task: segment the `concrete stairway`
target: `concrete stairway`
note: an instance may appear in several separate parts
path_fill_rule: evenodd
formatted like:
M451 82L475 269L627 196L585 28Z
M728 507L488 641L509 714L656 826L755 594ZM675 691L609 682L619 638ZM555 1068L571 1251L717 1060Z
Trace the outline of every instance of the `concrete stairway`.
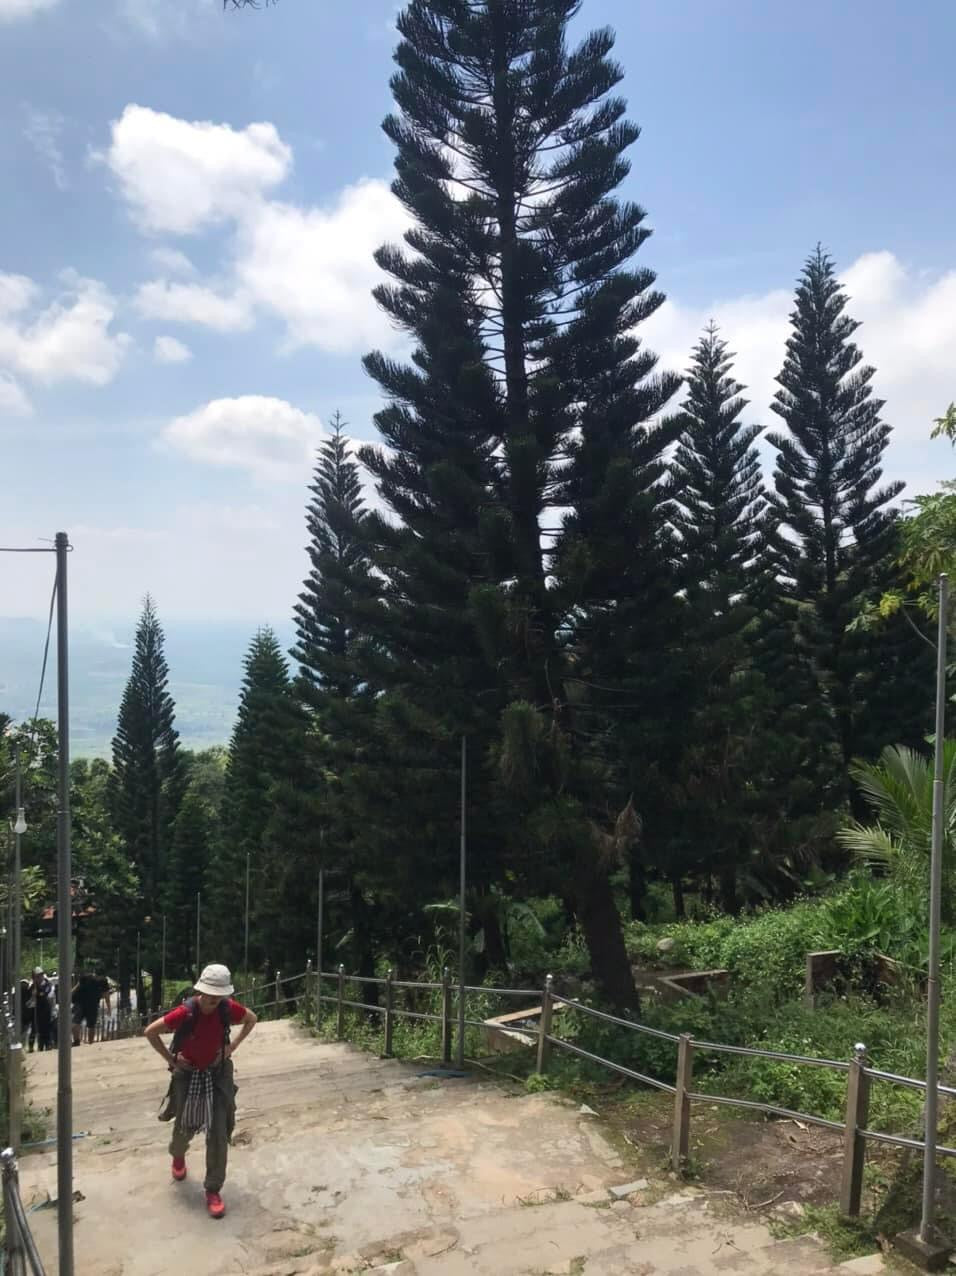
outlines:
M763 1221L736 1213L730 1198L640 1178L603 1135L599 1122L552 1095L529 1095L480 1080L429 1077L429 1066L380 1061L341 1045L317 1043L290 1022L261 1025L236 1057L240 1117L224 1197L230 1210L222 1223L207 1219L202 1196L202 1149L190 1158L190 1180L172 1184L165 1147L169 1130L155 1119L168 1080L159 1060L141 1039L73 1050L75 1130L86 1134L74 1144L76 1276L223 1276L307 1276L367 1272L406 1276L718 1276L727 1272L800 1276L883 1271L878 1257L835 1268L812 1239L776 1241ZM22 1191L48 1272L56 1272L56 1210L43 1207L56 1192L53 1150L42 1149L21 1160ZM56 1104L55 1055L34 1055L29 1060L31 1102L40 1107Z

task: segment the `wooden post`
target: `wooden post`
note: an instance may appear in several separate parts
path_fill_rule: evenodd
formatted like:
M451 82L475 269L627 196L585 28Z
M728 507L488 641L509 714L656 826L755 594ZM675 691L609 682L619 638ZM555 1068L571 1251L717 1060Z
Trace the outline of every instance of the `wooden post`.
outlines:
M805 971L804 992L803 999L805 1007L809 1009L814 1009L815 1005L815 995L814 962L813 954L806 954Z
M441 1044L442 1065L450 1067L452 1051L452 1035L451 1018L452 1010L450 972L447 966L443 968L441 997L442 1001Z
M547 1039L551 1032L552 1020L552 992L553 978L549 973L546 978L542 999L537 1048L537 1060L536 1071L538 1075L542 1075L546 1072L550 1053L550 1044Z
M339 964L338 971L337 1010L337 1037L340 1041L344 1036L344 998L345 968L343 964Z
M389 968L386 975L385 992L384 1037L384 1045L383 1058L391 1058L393 1051L393 999L394 995L393 982L393 970Z
M865 1140L860 1133L866 1126L868 1118L870 1079L865 1066L866 1048L862 1043L856 1045L848 1076L844 1142L844 1155L840 1203L841 1214L846 1217L858 1217L860 1213L865 1155Z
M675 1095L674 1120L672 1139L672 1168L675 1173L682 1174L686 1168L689 1154L689 1140L691 1101L689 1096L693 1088L693 1040L690 1034L682 1034L679 1039Z

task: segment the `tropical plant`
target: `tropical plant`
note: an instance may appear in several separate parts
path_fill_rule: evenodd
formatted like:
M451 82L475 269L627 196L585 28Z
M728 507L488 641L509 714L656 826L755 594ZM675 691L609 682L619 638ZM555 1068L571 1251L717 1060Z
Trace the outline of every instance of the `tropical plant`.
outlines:
M890 746L884 750L878 763L856 762L851 768L851 774L878 818L869 826L853 820L837 833L838 839L861 863L885 873L914 900L926 895L932 830L933 788L933 763L927 756L903 746ZM956 901L953 896L954 876L953 852L956 845L956 739L944 743L943 846L943 918L952 923L956 915Z

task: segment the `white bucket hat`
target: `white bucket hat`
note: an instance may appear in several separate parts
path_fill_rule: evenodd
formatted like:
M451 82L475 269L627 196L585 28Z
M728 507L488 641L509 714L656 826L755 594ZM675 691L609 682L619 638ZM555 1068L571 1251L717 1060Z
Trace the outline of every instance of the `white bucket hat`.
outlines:
M229 969L225 966L220 964L210 964L204 968L199 979L194 986L197 992L218 997L228 997L233 995L234 990Z

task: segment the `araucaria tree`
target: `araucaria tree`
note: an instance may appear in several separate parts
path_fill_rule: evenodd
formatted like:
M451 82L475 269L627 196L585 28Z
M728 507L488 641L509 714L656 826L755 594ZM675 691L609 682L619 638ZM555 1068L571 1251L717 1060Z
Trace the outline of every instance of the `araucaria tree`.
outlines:
M687 378L687 395L680 418L682 430L671 468L676 506L673 522L677 531L687 609L687 650L696 673L696 686L680 770L685 854L691 861L696 847L707 847L708 862L687 865L701 873L713 872L719 881L722 907L736 912L738 871L746 852L748 831L743 793L752 774L759 737L754 719L756 690L747 631L754 618L755 571L758 557L760 520L765 504L756 442L761 428L742 424L739 418L747 403L733 374L733 357L711 322L695 348Z
M266 831L272 817L275 790L284 775L289 754L290 686L287 663L274 632L266 626L255 633L244 660L244 672L237 717L227 758L220 819L220 844L207 869L205 894L209 943L236 969L245 968L245 905L247 869L250 882L250 910L253 926L250 944L250 966L256 970L267 955L262 923L276 883Z
M113 823L126 856L138 874L142 892L139 914L130 914L120 951L120 979L124 992L128 989L130 962L136 928L148 918L158 918L174 824L182 794L182 772L174 703L168 688L168 668L164 653L164 635L152 599L147 595L136 634L132 670L121 702L116 735L112 743L113 769L109 789ZM151 925L144 952L149 959L156 1008L160 994L161 957L157 926Z
M643 714L649 681L630 640L674 608L669 555L662 547L664 450L677 430L651 424L679 381L658 375L634 330L661 303L650 271L629 264L648 233L642 208L614 197L629 168L625 153L639 134L613 90L621 78L610 31L596 31L571 51L565 37L580 0L413 0L399 19L398 71L391 84L399 111L384 124L397 149L395 192L413 218L405 251L383 248L377 260L394 282L377 290L378 300L415 342L412 368L372 354L365 364L391 401L376 419L389 451L362 453L399 528L380 518L369 522L372 561L383 588L374 643L366 647L368 679L380 688L389 729L399 731L426 771L430 761L437 822L453 819L458 733L471 737L479 863L506 863L516 887L559 892L569 900L590 947L595 975L615 1002L634 1001L634 992L609 875L634 842L637 822L628 804L630 777L608 752L624 699L631 716ZM601 638L613 630L613 660L599 658ZM437 845L449 846L448 827L435 829Z
M353 935L352 956L361 973L372 974L372 939L356 850L356 830L363 817L363 783L353 784L359 755L367 762L371 689L361 672L357 652L367 636L362 614L378 593L369 571L367 546L361 529L365 514L360 470L339 412L332 417L330 435L318 450L307 510L309 571L295 609L297 640L291 656L299 663L293 689L299 712L297 727L301 744L296 768L287 779L280 808L286 812L284 842L299 843L298 880L289 880L290 892L316 890L317 867L333 865L339 874L337 899L345 886L349 916L343 927Z
M873 368L862 364L862 355L852 339L858 324L845 313L847 296L836 277L832 260L818 247L807 261L797 287L786 356L771 409L786 423L786 432L768 436L778 450L771 501L776 528L773 537L777 573L784 584L797 651L814 676L816 695L829 720L829 730L843 774L870 734L867 721L870 661L866 637L849 628L868 598L879 595L888 582L894 542L894 516L888 506L904 484L880 486L882 458L891 430L879 417L884 403L872 394ZM897 740L891 724L883 740Z

